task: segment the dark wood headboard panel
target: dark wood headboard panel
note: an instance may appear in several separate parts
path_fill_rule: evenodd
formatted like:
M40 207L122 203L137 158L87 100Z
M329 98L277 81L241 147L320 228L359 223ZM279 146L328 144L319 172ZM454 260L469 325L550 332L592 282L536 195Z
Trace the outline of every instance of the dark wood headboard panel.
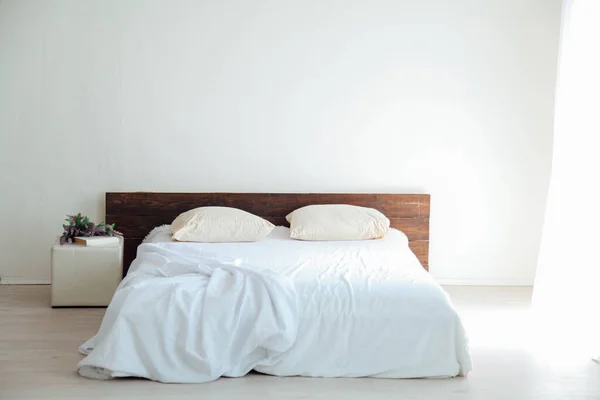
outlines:
M385 214L391 221L391 226L402 231L408 236L411 248L422 264L428 271L430 198L429 194L336 194L312 193L300 194L278 193L183 193L126 192L122 193L106 193L106 222L116 224L116 228L125 235L124 250L124 276L135 256L138 246L146 235L155 227L164 224L169 224L181 213L194 208L204 206L225 206L238 208L262 217L277 225L288 226L285 215L300 207L313 204L348 204L375 208Z

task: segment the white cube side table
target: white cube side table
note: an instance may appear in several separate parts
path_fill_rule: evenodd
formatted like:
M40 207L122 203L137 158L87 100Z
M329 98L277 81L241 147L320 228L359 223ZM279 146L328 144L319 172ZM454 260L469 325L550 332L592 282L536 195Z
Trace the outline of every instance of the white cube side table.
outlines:
M75 244L53 245L51 252L51 307L82 306L107 306L110 302L114 293L122 278L123 239L118 244L101 246L84 246Z

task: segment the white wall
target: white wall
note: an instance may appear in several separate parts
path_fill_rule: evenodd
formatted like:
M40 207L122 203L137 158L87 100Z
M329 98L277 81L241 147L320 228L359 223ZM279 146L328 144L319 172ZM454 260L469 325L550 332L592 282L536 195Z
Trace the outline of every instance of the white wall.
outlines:
M103 195L107 191L431 192L431 274L447 282L529 284L533 281L550 167L553 103L560 10L560 0L437 0L169 1L9 1L0 2L0 219L0 274L6 283L49 280L49 248L59 231L64 214L80 211L98 220L103 214Z

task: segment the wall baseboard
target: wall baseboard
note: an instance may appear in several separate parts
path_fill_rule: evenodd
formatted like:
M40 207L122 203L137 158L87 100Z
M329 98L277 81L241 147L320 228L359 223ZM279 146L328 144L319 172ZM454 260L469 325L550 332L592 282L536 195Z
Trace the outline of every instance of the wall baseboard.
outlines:
M0 285L47 285L51 284L51 278L37 278L15 277L0 277Z
M441 285L444 286L526 286L530 287L533 286L533 282L529 280L493 279L463 279L443 278L434 279Z

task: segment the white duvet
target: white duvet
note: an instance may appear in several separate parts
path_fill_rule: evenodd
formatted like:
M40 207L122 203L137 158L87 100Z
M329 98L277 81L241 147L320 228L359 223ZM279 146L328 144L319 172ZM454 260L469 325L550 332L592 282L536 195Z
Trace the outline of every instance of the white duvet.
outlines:
M277 227L267 239L252 243L144 243L138 249L137 258L115 294L97 335L79 348L87 357L78 364L79 374L92 378L103 379L128 376L142 377L163 382L208 382L223 376L241 376L252 370L280 376L362 377L366 376L388 378L445 377L467 374L471 368L465 333L459 317L446 294L422 267L410 249L405 234L393 229L381 240L338 242L307 242L290 240L288 228Z

